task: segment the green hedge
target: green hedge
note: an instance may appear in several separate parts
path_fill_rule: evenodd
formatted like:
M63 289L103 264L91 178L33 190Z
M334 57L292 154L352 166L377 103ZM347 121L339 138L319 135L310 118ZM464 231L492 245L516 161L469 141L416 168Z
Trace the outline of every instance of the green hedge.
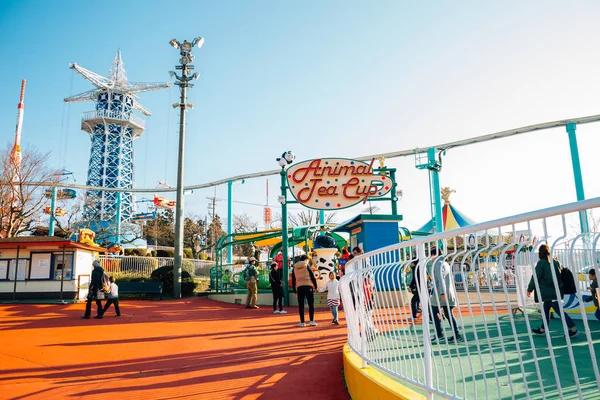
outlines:
M113 277L114 281L118 284L121 282L143 282L156 281L144 274L139 273L125 272L113 272L108 274Z
M163 295L169 296L173 296L173 266L163 266L153 271L151 277L155 280L162 281L163 285ZM187 297L192 296L197 285L194 280L191 276L187 271L183 270L181 276L182 280L181 291L182 296Z

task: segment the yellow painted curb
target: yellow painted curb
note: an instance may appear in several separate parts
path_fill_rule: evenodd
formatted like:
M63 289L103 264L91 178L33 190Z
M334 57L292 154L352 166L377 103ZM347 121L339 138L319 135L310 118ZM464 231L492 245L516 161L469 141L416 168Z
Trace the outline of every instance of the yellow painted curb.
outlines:
M344 350L344 374L349 393L353 400L395 400L399 399L404 400L425 400L424 396L416 392L401 384L397 381L369 366L362 368L362 359L345 343Z

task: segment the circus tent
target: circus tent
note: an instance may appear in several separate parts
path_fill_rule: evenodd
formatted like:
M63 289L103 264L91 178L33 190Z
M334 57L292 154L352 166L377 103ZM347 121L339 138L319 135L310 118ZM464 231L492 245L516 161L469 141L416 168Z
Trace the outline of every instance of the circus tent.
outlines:
M457 209L452 205L447 197L444 198L445 203L442 209L442 214L443 218L442 225L444 231L447 231L474 224L476 222L469 218ZM434 223L433 218L426 223L417 231L422 232L433 233L434 229Z

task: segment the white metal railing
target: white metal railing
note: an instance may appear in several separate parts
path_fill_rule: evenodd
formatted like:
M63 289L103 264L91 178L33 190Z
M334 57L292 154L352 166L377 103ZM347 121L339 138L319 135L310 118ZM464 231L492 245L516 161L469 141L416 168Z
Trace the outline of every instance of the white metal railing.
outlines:
M156 269L163 266L170 266L174 265L174 258L164 257L123 256L100 256L101 266L107 273L118 272L133 273L148 276ZM215 261L208 261L192 259L183 259L183 269L189 272L193 272L196 277L208 278L210 275L210 268L215 265Z
M82 121L86 121L98 119L113 119L132 123L142 129L145 129L145 121L132 113L126 114L120 111L95 110L91 111L84 112L82 117Z
M346 275L340 280L340 290L347 322L348 344L363 360L363 367L369 364L407 384L431 398L435 395L445 398L530 399L598 398L600 383L597 353L600 348L600 322L594 315L596 308L589 300L590 291L587 270L592 267L598 269L600 233L577 234L577 228L582 212L600 207L600 197L475 225L416 239L370 252L353 259L346 266ZM578 285L576 294L564 296L553 313L557 317L567 313L574 322L579 335L571 337L565 318L546 321L543 317L543 305L527 295L528 286L533 276L534 293L540 293L540 280L534 272L539 259L538 250L542 244L549 244L553 256L572 272ZM415 293L419 295L421 312L412 316L410 291L401 289L399 284L415 262L418 276ZM456 285L469 279L468 273L460 266L466 263L476 266L481 275L470 284ZM559 277L553 271L551 293L560 298ZM544 334L535 334L531 330L544 327Z

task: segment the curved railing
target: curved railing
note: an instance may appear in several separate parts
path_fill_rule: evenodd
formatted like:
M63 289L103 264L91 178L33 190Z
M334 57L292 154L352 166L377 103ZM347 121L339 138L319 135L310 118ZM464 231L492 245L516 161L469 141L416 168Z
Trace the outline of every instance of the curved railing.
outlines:
M120 111L95 110L93 111L84 112L82 117L82 121L86 121L100 119L111 119L126 122L133 124L142 129L145 129L145 121L131 113L127 115Z
M585 220L587 211L600 207L600 198L588 200L515 216L416 239L370 252L351 260L346 266L346 275L340 280L340 291L347 321L348 345L363 359L363 367L373 366L431 399L434 395L446 398L520 398L537 399L572 398L587 399L596 397L600 386L597 352L600 347L600 322L594 315L596 308L590 298L588 270L600 262L599 233L577 234L580 217ZM538 259L538 249L545 242L551 247L551 254L574 274L578 293L565 296L553 312L556 317L565 312L574 322L579 334L571 338L565 318L547 321L542 318L543 306L527 295L529 283L533 279L533 293L540 291L540 280L534 272ZM398 283L415 262L418 277L412 290L403 290ZM472 285L456 285L468 280L469 271L449 266L468 264L483 278L474 280ZM559 298L561 278L554 271L548 291ZM413 293L419 295L421 312L413 318L411 304ZM539 327L545 328L541 335L532 332ZM440 320L442 313L449 316Z

